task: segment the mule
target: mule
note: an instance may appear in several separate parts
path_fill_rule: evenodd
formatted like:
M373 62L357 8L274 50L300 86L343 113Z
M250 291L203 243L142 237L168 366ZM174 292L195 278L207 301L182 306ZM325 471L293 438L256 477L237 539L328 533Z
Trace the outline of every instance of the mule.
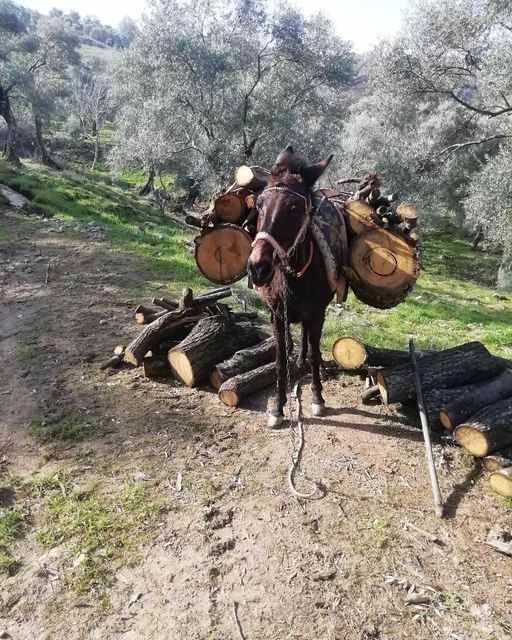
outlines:
M312 188L328 166L333 156L310 166L291 146L287 146L277 157L266 186L257 198L256 207L258 212L257 231L247 265L249 275L255 288L262 289L266 304L272 312L272 322L276 345L277 386L275 399L268 418L269 427L276 428L282 425L284 417L283 408L287 401L286 390L288 379L288 359L291 353L290 323L301 323L301 344L298 363L301 368L308 362L312 376L312 415L318 416L324 415L325 410L320 373L321 356L320 343L326 309L334 294L329 285L323 258L315 242L310 226L314 203Z

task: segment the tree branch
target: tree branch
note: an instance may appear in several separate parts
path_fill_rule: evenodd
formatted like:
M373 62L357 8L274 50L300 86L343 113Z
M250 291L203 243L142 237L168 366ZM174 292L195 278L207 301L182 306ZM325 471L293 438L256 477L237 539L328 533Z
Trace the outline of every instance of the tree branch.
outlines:
M460 150L471 146L475 146L483 144L489 142L501 139L512 138L512 134L502 134L490 137L451 145L441 150L437 155L439 157L446 153L446 156L441 160L441 164L444 164L452 155Z

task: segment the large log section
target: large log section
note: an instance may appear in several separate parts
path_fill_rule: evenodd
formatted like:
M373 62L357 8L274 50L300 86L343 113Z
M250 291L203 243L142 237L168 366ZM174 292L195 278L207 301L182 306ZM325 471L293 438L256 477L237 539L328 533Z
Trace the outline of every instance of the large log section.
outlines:
M456 441L473 455L479 457L484 457L500 449L512 444L512 397L485 407L475 414L466 422L456 427L454 434Z
M237 406L242 398L258 390L276 382L277 378L277 371L274 363L269 363L254 370L243 373L232 378L223 383L219 390L219 397L222 402L229 406Z
M450 388L492 378L503 372L504 366L480 343L475 341L422 357L418 363L422 385L424 391L434 388ZM405 364L396 367L377 371L377 381L384 404L406 401L415 398L415 388L413 374L411 365Z
M275 339L270 337L259 344L237 352L229 359L217 365L210 374L210 382L215 389L219 389L224 382L234 377L257 368L270 362L275 359L276 353Z
M512 372L506 371L503 374L481 385L477 388L472 388L466 391L462 390L458 398L442 403L440 407L439 418L443 426L450 431L463 422L464 420L484 407L512 396Z
M261 335L257 328L248 322L235 323L226 318L216 316L201 320L194 327L188 336L177 346L171 349L168 354L169 361L173 375L189 387L195 386L206 379L213 366L229 357L239 350L253 345L261 341Z

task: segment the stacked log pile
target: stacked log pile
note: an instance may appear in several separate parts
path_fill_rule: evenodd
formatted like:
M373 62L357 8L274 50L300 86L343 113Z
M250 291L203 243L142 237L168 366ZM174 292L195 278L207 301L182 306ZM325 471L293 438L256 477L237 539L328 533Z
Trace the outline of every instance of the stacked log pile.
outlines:
M124 364L143 368L144 376L150 378L165 376L172 377L189 387L195 387L209 382L218 391L219 399L228 406L237 406L243 398L276 381L276 370L274 364L276 350L273 338L265 334L252 322L257 316L253 313L231 311L221 300L231 296L231 288L222 287L196 296L189 288L185 288L180 299L153 298L152 305L140 305L135 310L135 322L144 326L139 334L126 346L116 345L113 356L100 366L102 370L119 367Z
M507 497L512 497L512 361L494 356L479 342L471 342L450 349L419 353L418 362L424 399L431 427L452 434L455 441L472 455L483 459L484 468L490 472L489 481L494 490ZM384 404L405 403L416 398L412 366L407 352L372 347L353 337L343 337L333 344L333 358L344 371L363 373L367 376L366 388L362 395L363 402L368 402L370 398L380 398Z
M269 172L260 167L241 166L236 171L235 182L216 197L201 218L189 215L184 220L190 225L200 228L201 232L195 239L195 258L199 269L208 280L219 284L229 284L238 280L246 275L246 265L251 249L251 244L256 232L256 222L257 212L255 206L257 197L266 184Z

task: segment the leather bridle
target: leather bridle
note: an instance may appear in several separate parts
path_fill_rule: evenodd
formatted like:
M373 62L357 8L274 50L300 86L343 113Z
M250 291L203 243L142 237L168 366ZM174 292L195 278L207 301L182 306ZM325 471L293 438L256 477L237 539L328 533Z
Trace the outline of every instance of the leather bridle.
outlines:
M304 200L305 206L304 217L300 228L292 244L287 251L281 245L270 233L263 231L257 233L252 244L252 248L260 239L271 245L274 250L273 258L277 255L283 264L287 272L292 274L299 278L302 276L311 263L313 254L313 242L310 241L309 257L301 270L297 272L290 268L288 261L295 251L298 245L302 243L305 237L310 221L310 215L313 207L312 206L311 196L307 197L286 186L275 186L265 188L261 194L272 191L281 191Z

